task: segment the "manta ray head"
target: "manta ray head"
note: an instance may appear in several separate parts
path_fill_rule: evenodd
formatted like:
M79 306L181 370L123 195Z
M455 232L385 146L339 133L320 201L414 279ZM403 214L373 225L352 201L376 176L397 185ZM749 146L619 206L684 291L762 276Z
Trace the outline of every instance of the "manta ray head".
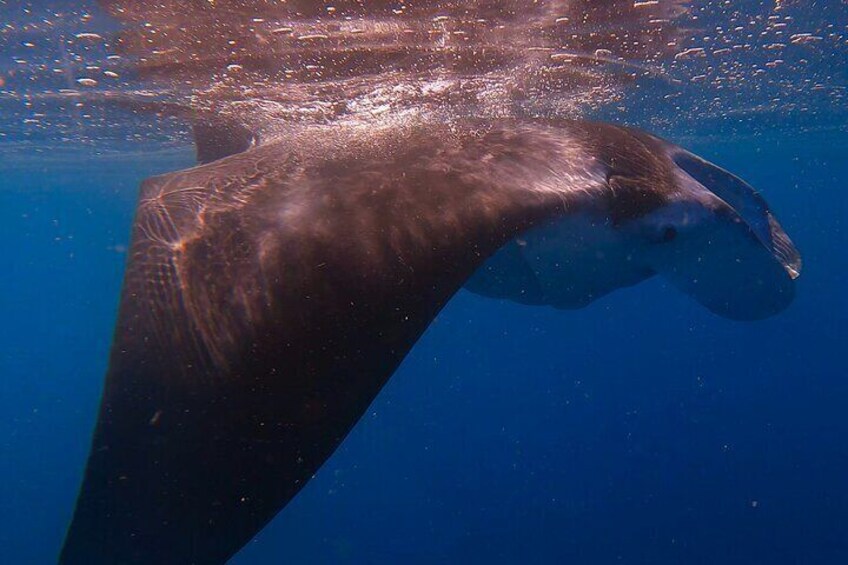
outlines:
M634 137L631 131L631 138L619 146L638 141L640 151L628 151L626 159L613 159L605 180L608 197L595 205L535 227L501 249L480 268L466 287L479 294L530 304L542 304L562 308L580 308L618 288L629 286L658 274L716 314L735 320L763 319L784 310L794 298L794 281L800 273L801 261L798 252L769 209L765 201L750 185L724 170L672 144L644 134Z
M751 186L732 174L684 150L671 146L668 154L674 165L671 169L677 191L665 204L622 227L623 231L632 233L643 242L644 257L653 270L713 312L727 318L742 320L762 319L784 310L794 298L794 280L800 275L801 263L800 255L769 209L765 201Z

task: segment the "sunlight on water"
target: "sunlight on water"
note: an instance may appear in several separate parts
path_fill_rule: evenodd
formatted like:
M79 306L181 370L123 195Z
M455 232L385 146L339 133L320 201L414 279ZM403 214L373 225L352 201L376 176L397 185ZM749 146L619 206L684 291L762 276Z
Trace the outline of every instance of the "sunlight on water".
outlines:
M70 141L100 152L190 143L190 125L215 116L234 120L266 139L293 122L325 122L341 119L369 119L403 110L450 112L459 115L600 116L665 130L695 128L698 123L720 119L726 132L750 134L758 128L823 128L845 115L848 78L848 17L837 1L812 9L804 2L713 2L674 0L630 1L553 0L528 3L515 0L372 2L368 6L345 0L334 2L218 1L192 4L163 0L152 11L145 1L106 0L71 6L63 2L0 2L5 23L0 31L0 105L6 118L0 141L9 149L54 147Z

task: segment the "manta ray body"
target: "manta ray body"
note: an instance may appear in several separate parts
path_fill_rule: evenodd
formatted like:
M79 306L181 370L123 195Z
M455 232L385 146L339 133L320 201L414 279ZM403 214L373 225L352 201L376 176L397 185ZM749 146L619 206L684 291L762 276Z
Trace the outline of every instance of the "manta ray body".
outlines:
M61 564L219 564L230 558L290 501L337 448L441 308L462 286L486 296L560 308L578 308L615 289L659 274L716 313L740 320L770 316L790 304L801 259L762 198L742 180L678 147L635 129L582 121L514 119L423 119L385 125L347 123L297 128L262 144L224 130L197 129L200 166L147 180L142 184L106 383L84 481L60 560Z

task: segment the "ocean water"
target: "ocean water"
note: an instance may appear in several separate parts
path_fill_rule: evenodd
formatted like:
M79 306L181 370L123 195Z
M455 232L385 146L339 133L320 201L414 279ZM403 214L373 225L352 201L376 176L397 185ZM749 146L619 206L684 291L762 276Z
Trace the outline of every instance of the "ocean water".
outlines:
M775 317L756 322L734 322L717 317L657 278L616 292L580 310L564 311L491 300L461 290L438 316L346 440L295 499L231 562L235 564L553 563L834 565L848 562L848 384L844 351L848 340L848 158L844 60L819 48L808 73L792 80L828 81L833 97L815 102L804 91L787 90L772 111L733 113L741 108L738 96L698 115L685 100L669 106L648 96L623 111L599 106L596 115L646 128L738 174L760 190L803 255L804 266L793 305ZM195 154L179 136L159 144L153 135L141 148L97 146L98 130L108 139L115 132L83 127L86 144L75 145L73 129L61 131L66 140L51 147L49 126L30 138L18 129L19 110L5 112L8 138L0 143L0 422L0 563L25 564L55 563L71 515L87 457L109 351L138 185L147 176L193 166ZM801 12L833 17L844 50L848 7L839 0L806 4Z

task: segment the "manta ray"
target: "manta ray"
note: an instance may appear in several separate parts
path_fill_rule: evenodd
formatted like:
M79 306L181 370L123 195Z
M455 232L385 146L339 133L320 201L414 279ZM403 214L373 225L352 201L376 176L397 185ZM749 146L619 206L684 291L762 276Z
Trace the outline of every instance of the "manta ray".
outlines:
M597 22L616 18L629 30L644 29L644 40L624 43L630 49L673 44L675 31L659 29L684 2L540 2L523 12L512 2L418 3L407 21L392 3L337 2L330 13L317 3L249 1L189 4L162 0L155 10L136 0L103 0L114 16L138 25L123 43L139 59L138 75L189 83L195 92L193 114L198 166L145 180L141 187L105 386L82 487L59 560L61 564L224 564L290 502L339 446L440 310L462 288L491 298L562 309L580 308L615 290L659 275L719 316L746 321L774 315L790 305L801 266L799 254L761 196L740 178L667 141L636 129L526 110L527 100L548 102L554 95L520 97L515 93L566 92L559 100L573 100L580 84L599 92L605 78L572 53L545 51L537 45L559 45L560 28L572 19L592 23L579 48L601 58ZM306 107L316 119L291 119ZM511 112L492 111L506 100ZM460 111L483 99L474 112ZM212 67L242 78L222 77Z
M801 258L760 195L739 178L677 146L637 130L587 121L500 120L492 121L419 122L363 134L361 126L309 127L281 140L247 149L197 167L146 180L141 189L109 368L85 478L60 560L61 564L224 564L295 496L344 439L440 309L461 287L486 296L565 309L583 306L610 292L659 274L719 316L747 320L773 315L790 304Z

